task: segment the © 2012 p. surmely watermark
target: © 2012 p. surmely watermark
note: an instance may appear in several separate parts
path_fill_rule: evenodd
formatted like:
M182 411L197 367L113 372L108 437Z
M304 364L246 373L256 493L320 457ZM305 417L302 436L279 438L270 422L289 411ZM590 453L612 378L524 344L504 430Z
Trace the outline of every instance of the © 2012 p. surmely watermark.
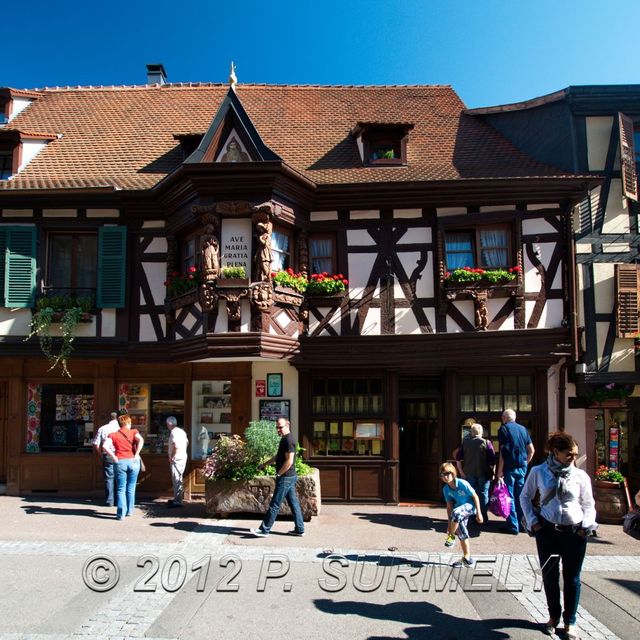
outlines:
M426 561L410 554L400 556L392 555L348 557L331 553L324 557L321 564L312 562L312 568L318 567L318 575L306 574L305 581L315 580L319 589L325 592L336 593L348 588L363 592L385 591L392 594L405 590L412 592L445 591L483 592L492 591L522 592L526 588L538 593L542 588L542 575L559 563L559 556L553 555L541 568L536 556L526 555L528 569L534 578L526 586L512 576L512 559L510 555L478 557L473 568L455 568L442 560L440 554L429 554ZM291 566L289 559L285 554L263 554L257 578L243 577L243 561L238 555L228 554L218 558L209 554L192 563L177 553L163 559L153 555L142 555L135 562L140 574L129 587L135 592L177 592L193 580L196 591L237 592L244 590L263 592L268 588L291 592L295 584L287 579ZM108 555L95 555L85 561L81 577L88 588L97 592L108 592L120 583L120 564Z

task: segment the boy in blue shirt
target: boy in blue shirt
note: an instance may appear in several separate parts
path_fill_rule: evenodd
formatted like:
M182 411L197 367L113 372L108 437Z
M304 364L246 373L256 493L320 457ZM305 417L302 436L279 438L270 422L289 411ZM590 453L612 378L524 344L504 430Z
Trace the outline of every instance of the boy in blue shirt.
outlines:
M473 567L474 561L470 555L470 547L467 523L469 516L476 514L476 521L481 525L483 521L478 497L472 486L465 480L457 478L456 467L450 463L443 463L440 468L440 477L444 484L443 489L443 496L447 504L448 526L445 547L452 547L455 543L455 535L459 538L463 553L463 558L453 563L452 567Z

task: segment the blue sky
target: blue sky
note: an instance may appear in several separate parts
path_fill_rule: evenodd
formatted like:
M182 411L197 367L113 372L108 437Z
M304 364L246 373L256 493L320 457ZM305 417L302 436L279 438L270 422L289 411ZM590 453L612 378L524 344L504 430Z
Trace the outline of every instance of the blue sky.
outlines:
M528 99L575 84L639 83L635 30L640 12L639 0L474 0L181 0L78 1L24 0L2 8L4 61L0 73L0 86L23 88L64 85L144 84L146 63L163 62L171 82L226 82L231 59L236 63L239 82L291 84L451 84L470 108Z

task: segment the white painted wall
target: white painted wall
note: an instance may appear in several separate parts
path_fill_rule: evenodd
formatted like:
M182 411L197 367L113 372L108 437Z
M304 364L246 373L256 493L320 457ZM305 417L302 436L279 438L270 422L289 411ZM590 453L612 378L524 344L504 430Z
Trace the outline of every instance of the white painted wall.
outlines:
M48 141L38 140L34 140L22 139L22 152L21 163L18 169L18 172L22 171L36 155L46 147Z
M610 180L610 188L605 213L603 225L603 233L608 234L625 234L629 233L629 210L623 206L622 184L620 179L616 178Z
M17 308L12 309L0 307L0 335L5 336L27 336L30 332L30 324L32 315L30 309Z
M606 157L613 124L613 117L610 116L586 117L586 131L588 152L588 164L589 170L601 171L605 169Z
M11 109L9 115L9 122L13 119L20 113L26 109L33 101L32 99L22 98L16 97L11 100Z
M166 278L166 266L161 263L142 262L142 266L153 297L153 304L160 305L164 304L166 289L164 285L164 282ZM140 293L140 302L144 304L143 292L141 288Z

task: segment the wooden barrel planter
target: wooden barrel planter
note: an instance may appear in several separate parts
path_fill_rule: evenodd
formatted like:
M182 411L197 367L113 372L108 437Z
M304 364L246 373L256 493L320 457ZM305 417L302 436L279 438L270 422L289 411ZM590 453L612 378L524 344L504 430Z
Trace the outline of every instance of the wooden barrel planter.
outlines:
M628 510L627 498L623 483L614 482L599 480L593 480L593 490L597 515L597 522L607 524L621 524Z

